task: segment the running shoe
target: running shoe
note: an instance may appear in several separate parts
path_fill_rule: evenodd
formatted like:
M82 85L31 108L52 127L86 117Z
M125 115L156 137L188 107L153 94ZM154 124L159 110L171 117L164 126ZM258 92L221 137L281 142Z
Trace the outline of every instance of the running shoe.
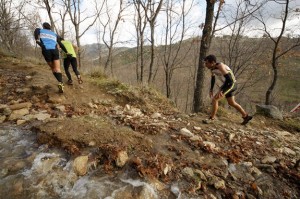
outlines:
M208 119L205 119L201 121L205 124L210 124L215 122L217 120L214 118L209 117Z
M68 80L68 82L66 82L70 85L73 85L73 81L72 80Z
M248 115L245 117L243 117L243 123L242 121L241 125L246 125L253 117Z
M58 85L59 93L63 93L64 91L64 87L63 83L59 83Z
M80 76L78 78L78 83L80 84L84 83L83 82Z

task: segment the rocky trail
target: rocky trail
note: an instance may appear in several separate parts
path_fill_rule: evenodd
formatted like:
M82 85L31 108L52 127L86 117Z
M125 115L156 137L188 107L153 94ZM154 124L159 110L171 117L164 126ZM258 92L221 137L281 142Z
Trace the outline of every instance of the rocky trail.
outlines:
M258 115L246 126L240 125L241 120L237 113L229 111L212 124L203 124L202 120L208 116L204 113L187 115L179 112L165 99L155 92L148 89L135 89L121 84L114 80L109 81L99 76L83 76L84 84L65 85L65 93L60 95L57 91L56 82L46 64L33 64L10 57L0 56L0 125L9 125L28 130L36 134L37 144L64 149L69 155L69 159L73 160L72 168L76 174L75 181L95 171L115 176L121 175L126 172L134 179L142 179L152 186L156 194L151 193L145 194L142 189L134 190L125 190L123 194L114 198L245 198L253 199L258 198L300 198L300 133L292 129L288 131L281 128L271 119ZM6 173L0 176L1 179L7 177L13 172L8 169Z

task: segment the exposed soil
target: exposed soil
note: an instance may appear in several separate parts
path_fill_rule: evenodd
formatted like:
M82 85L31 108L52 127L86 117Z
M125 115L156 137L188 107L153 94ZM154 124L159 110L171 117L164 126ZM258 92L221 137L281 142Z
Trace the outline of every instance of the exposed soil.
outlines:
M28 120L19 127L30 128L37 133L37 143L64 148L74 157L86 154L93 154L93 158L107 172L117 171L123 172L114 162L119 151L127 151L129 158L124 169L135 171L137 175L146 179L157 179L161 182L167 184L174 181L185 182L184 191L194 197L214 195L224 198L272 198L282 196L282 198L300 198L300 183L299 163L300 153L299 132L288 131L288 136L279 137L280 132L286 132L269 119L259 116L255 116L248 126L240 126L241 119L237 113L230 111L220 116L218 121L212 124L203 124L202 120L206 118L208 114L203 113L192 115L183 114L176 110L168 100L147 89L135 89L121 86L115 81L103 83L99 78L83 75L83 84L78 84L73 73L74 85L65 85L65 91L62 95L58 93L57 82L46 64L37 65L9 57L0 56L0 86L1 96L0 105L10 105L29 101L32 105L28 111L32 114L41 112L51 114L51 119L41 120ZM232 173L228 174L228 164L239 164L249 162L259 168L263 174L269 178L264 185L255 178L236 177ZM206 180L186 177L181 171L188 167L210 173L225 181L225 187L220 188ZM277 161L267 164L271 166L261 165L262 159L267 156L275 156ZM183 128L190 130L197 138L193 139L180 133ZM281 149L286 147L296 152L294 154L284 153ZM5 119L4 123L14 123L18 121ZM271 187L266 189L266 183Z

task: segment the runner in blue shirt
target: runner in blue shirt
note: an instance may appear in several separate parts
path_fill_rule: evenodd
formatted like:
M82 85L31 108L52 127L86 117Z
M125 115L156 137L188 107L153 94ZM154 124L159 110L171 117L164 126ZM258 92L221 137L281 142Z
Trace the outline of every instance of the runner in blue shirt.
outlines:
M41 47L43 56L47 63L50 67L53 73L53 74L59 83L58 86L60 94L64 92L64 87L62 79L62 74L60 68L59 51L57 45L58 44L63 51L67 53L67 51L63 44L61 43L60 36L53 32L49 23L46 22L42 24L43 28L44 29L37 28L35 29L34 34L35 39L37 44Z

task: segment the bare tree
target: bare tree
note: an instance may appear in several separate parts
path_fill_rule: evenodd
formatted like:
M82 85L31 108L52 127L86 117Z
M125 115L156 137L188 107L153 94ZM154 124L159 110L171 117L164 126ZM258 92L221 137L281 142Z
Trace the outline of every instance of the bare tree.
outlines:
M265 1L262 2L256 6L252 10L248 10L248 13L240 18L237 19L220 28L216 29L217 21L218 21L220 12L222 7L225 2L224 0L219 0L219 5L217 11L216 17L214 19L214 7L217 0L207 0L206 13L205 23L200 26L203 27L200 49L198 67L196 81L196 86L194 91L193 110L194 112L198 112L205 107L205 97L206 93L205 89L206 81L206 71L204 65L203 60L206 56L206 55L209 50L212 39L215 33L233 24L237 21L242 19L255 12L263 5ZM252 4L251 0L246 1L247 4Z
M161 57L164 68L165 78L166 95L168 98L172 97L171 81L175 70L184 67L186 67L183 63L190 51L192 45L192 41L189 47L187 46L182 52L183 45L183 41L186 35L186 32L188 28L186 24L186 17L189 13L194 5L193 0L190 4L188 8L186 8L186 1L175 2L175 1L168 0L166 3L165 14L166 12L166 21L165 32L163 33L164 37L164 41L163 52L161 53ZM175 4L181 3L179 14L175 8Z
M52 0L42 0L43 4L44 3L46 10L48 14L49 20L50 18L51 29L55 29L56 30L55 24L52 14L52 9L54 5L54 1Z
M253 38L250 39L246 36L248 32L252 32L249 25L253 18L253 16L248 14L250 9L251 10L258 5L253 4L253 5L242 0L235 2L238 4L229 10L235 9L235 11L231 13L230 12L223 11L224 18L227 23L232 23L228 27L230 35L223 37L219 43L219 50L220 56L223 61L230 66L234 73L236 78L239 80L238 84L239 84L237 93L241 92L241 91L258 83L265 76L257 74L257 69L259 65L258 61L264 53L261 49L263 45L261 45L262 40Z
M89 15L85 16L86 12L86 10L82 11L82 4L83 0L64 0L64 3L69 13L69 16L74 27L75 33L75 37L78 48L79 48L78 53L78 57L79 67L81 67L81 57L82 53L81 44L80 38L94 25L98 18L100 14L103 7L105 1L104 0L100 6L99 6L97 2L98 1L94 1L95 7L95 11ZM84 22L89 21L87 20L91 20L81 32L81 29ZM80 17L84 16L83 18Z
M65 37L66 35L66 30L65 32L66 28L67 18L69 11L69 7L65 6L64 2L65 1L61 0L61 2L57 2L57 4L62 8L57 11L55 11L53 12L57 14L57 16L58 14L61 22L61 28L60 30L56 30L59 34L60 36Z
M126 4L125 6L124 0L120 0L119 2L118 13L116 17L116 19L112 19L112 15L110 6L108 5L109 1L105 1L106 15L107 19L105 21L101 18L99 18L101 23L103 27L102 41L103 41L108 50L108 53L106 61L105 60L104 70L107 71L109 65L111 71L110 71L112 75L114 74L113 69L113 53L115 42L115 37L118 26L121 20L125 19L122 19L124 10L126 9Z
M149 24L150 28L151 36L150 35L151 49L150 62L149 67L148 84L150 84L153 79L153 70L155 54L154 45L155 47L155 27L156 19L160 11L163 4L163 0L157 0L159 1L153 0L147 0L141 4L145 12L147 20Z
M278 77L278 66L280 58L281 58L290 51L298 46L300 46L300 40L299 36L295 39L284 39L284 34L285 34L287 30L286 26L288 21L291 14L290 15L291 8L289 7L291 0L273 0L275 1L271 1L271 2L282 5L284 7L282 8L281 25L280 30L278 34L274 36L274 32L276 32L275 30L269 29L266 23L266 21L262 14L258 17L257 18L261 23L263 26L264 36L269 39L273 44L272 48L271 63L272 68L273 72L273 76L271 84L268 89L266 93L265 104L269 105L270 103L271 105L271 100L272 94L276 85Z
M37 10L41 9L46 10L48 17L50 21L49 20L51 27L51 29L56 31L57 33L56 25L55 27L55 22L54 18L56 18L52 15L54 15L54 11L55 3L57 3L53 0L36 0L30 3L31 4L32 4L34 8L35 6Z
M196 85L194 93L193 107L193 111L195 112L199 112L205 105L204 98L205 92L204 94L205 81L206 73L203 62L202 60L205 58L210 46L213 29L214 13L214 9L216 1L214 0L206 0L207 5L206 8L206 13L205 22L203 26L202 36L201 40L199 58L198 63L198 67L196 79ZM225 2L221 1L220 4Z
M0 23L1 27L0 32L0 40L3 47L10 51L12 50L13 37L14 29L14 24L15 20L12 6L12 2L7 0L1 0L0 3Z
M144 79L144 64L145 66L144 59L144 45L145 31L147 23L146 12L148 11L142 8L142 2L139 0L133 0L133 4L135 8L135 24L137 41L136 54L136 78L139 83L142 83ZM143 7L146 8L148 7Z
M18 43L23 36L24 38L24 35L21 30L25 28L24 27L21 23L22 22L24 18L22 14L23 12L24 7L25 3L24 1L20 1L18 5L14 5L12 1L6 0L0 0L0 47L5 48L5 49L10 51L11 52L17 52L19 48L17 47L20 47L26 43L26 45L29 43L24 41L26 40L22 40L25 42L19 43Z

